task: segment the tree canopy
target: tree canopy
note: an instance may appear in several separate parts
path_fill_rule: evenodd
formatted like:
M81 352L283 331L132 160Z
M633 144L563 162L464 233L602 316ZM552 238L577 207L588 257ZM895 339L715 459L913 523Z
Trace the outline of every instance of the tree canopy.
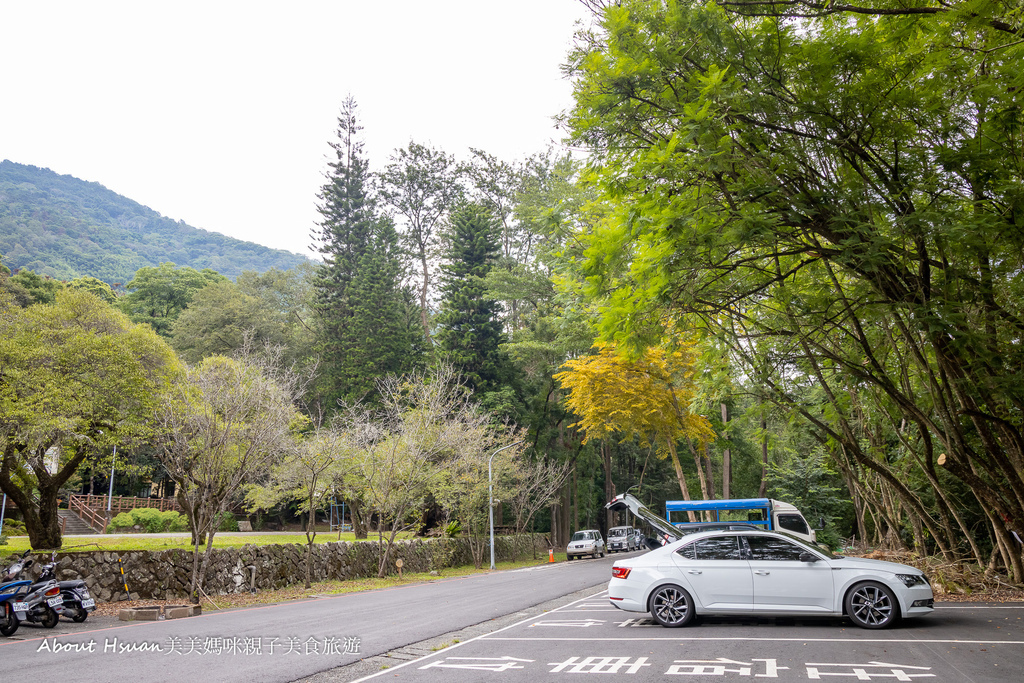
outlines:
M627 0L601 9L601 27L584 37L570 60L577 102L567 121L575 141L593 152L592 182L601 189L610 213L587 236L587 292L601 307L604 336L651 340L667 311L724 339L736 360L782 404L804 416L853 477L877 477L946 550L964 537L924 508L927 497L944 497L938 465L965 485L987 511L1004 558L1020 579L1024 567L1005 526L1024 527L1024 384L1020 382L1024 229L1022 105L1024 78L1019 5L1008 2L870 2L860 6L828 4ZM916 492L864 438L866 430L898 441L928 482ZM812 406L808 383L821 390Z

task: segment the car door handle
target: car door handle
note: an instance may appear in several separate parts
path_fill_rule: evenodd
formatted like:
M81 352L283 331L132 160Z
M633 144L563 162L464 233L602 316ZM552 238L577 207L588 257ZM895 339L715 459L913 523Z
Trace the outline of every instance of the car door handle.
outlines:
M765 576L770 575L770 572L765 570L755 570L754 573L756 575L761 575Z
M696 570L690 569L692 570L688 570L688 573L697 575L702 574L702 571L700 570Z

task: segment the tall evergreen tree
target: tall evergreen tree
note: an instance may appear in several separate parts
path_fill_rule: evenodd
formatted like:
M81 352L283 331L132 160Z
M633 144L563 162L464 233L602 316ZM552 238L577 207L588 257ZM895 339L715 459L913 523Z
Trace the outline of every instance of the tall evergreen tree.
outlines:
M338 141L330 143L336 158L329 163L330 174L319 195L322 220L313 235L317 247L324 259L314 279L315 305L320 315L320 338L317 348L323 361L319 397L328 410L341 401L350 402L373 400L374 379L389 373L400 373L408 369L413 353L404 308L404 296L401 285L402 267L397 245L397 237L391 220L381 214L371 190L372 179L359 134L362 128L357 122L355 101L350 97L344 102L338 122Z
M456 211L452 218L446 246L445 262L441 267L441 310L436 320L438 327L435 337L438 350L463 373L469 386L478 394L500 391L510 378L510 363L498 347L505 341L499 316L502 307L487 292L484 281L500 253L498 224L489 213L478 205L469 204Z

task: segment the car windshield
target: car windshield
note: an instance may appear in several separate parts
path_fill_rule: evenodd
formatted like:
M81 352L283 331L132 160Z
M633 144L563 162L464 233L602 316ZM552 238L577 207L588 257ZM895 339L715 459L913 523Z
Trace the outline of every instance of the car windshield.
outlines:
M572 536L572 541L579 541L592 540L592 535L588 532L577 532Z
M779 534L790 540L815 551L816 552L825 556L830 559L839 559L844 556L834 554L826 547L812 543L801 538L784 531L778 531Z
M625 536L629 533L629 530L624 528L613 528L608 531L610 537L614 537Z

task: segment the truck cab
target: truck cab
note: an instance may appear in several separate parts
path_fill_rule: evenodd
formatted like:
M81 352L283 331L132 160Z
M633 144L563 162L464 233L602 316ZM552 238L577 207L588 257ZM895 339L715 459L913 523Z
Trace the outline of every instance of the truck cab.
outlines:
M666 519L677 527L687 527L687 521L679 517L689 512L702 512L711 517L711 522L732 522L750 524L763 529L783 531L812 543L816 543L816 534L798 508L788 503L771 499L754 499L666 501ZM674 512L676 520L672 521Z

